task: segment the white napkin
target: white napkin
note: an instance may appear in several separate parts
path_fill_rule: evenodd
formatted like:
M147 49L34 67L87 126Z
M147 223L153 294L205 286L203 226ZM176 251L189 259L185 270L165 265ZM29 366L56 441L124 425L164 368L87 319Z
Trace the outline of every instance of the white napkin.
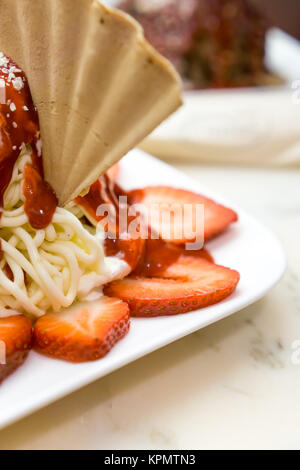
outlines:
M270 29L266 39L266 64L268 69L281 76L288 84L284 87L272 87L232 90L190 92L185 94L185 106L160 127L142 145L143 149L160 157L171 159L189 159L201 162L216 163L267 165L300 165L300 42L278 29Z
M170 159L189 159L195 161L210 163L216 163L268 165L300 165L300 79L287 87L271 87L241 90L203 91L185 93L185 104L179 111L164 123L148 138L141 145L142 149L161 158Z

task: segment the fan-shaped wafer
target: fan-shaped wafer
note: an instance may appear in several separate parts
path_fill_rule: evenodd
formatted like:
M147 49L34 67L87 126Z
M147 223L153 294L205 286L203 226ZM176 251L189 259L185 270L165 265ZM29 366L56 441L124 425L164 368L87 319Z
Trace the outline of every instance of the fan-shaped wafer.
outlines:
M43 156L45 176L55 190L62 206L85 190L108 168L151 132L156 126L180 105L180 81L172 66L145 41L142 30L133 19L119 11L109 9L96 0L0 0L0 51L13 58L27 74L34 102L38 108L43 146Z

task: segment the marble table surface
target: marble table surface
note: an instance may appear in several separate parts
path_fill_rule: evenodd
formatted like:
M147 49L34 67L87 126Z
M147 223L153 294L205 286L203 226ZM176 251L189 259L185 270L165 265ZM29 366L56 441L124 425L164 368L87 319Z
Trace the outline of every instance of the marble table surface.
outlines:
M0 449L165 449L300 448L300 366L293 363L293 344L300 336L300 170L272 170L231 167L190 166L176 163L177 167L234 201L261 220L275 232L285 246L288 259L288 269L283 279L264 299L236 314L153 353L94 383L0 432Z

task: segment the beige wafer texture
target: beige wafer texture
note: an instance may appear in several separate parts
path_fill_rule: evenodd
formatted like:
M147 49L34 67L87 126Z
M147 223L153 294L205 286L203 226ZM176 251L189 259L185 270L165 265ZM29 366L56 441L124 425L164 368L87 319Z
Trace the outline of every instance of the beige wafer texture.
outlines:
M103 173L146 136L181 104L181 85L178 76L170 64L145 41L141 27L130 17L119 11L107 8L97 0L0 0L0 50L17 62L27 74L34 102L38 108L43 146L43 153L45 176L55 190L62 206L83 192Z

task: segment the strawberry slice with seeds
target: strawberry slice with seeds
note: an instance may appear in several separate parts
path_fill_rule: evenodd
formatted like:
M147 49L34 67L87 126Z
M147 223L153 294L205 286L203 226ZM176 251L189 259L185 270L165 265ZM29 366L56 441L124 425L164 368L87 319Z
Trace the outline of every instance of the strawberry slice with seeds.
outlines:
M134 190L128 193L128 199L130 204L143 204L147 213L149 222L152 229L163 239L178 244L182 244L195 241L197 237L201 239L203 235L203 220L201 216L201 210L197 211L197 206L204 205L204 239L208 240L222 232L232 223L238 220L236 212L201 195L186 190L163 186L157 186Z
M238 272L212 263L200 257L181 255L175 261L164 267L160 266L150 273L156 277L136 276L131 276L120 281L116 281L104 287L104 294L120 298L128 303L132 316L149 317L164 315L174 315L188 312L217 303L232 294L238 284L240 276Z
M38 319L34 327L33 340L34 348L39 352L54 358L76 363L80 362L93 361L101 358L107 354L115 344L127 334L130 322L128 305L118 299L105 297L102 297L95 301L78 303L57 313L49 313Z
M0 383L20 366L24 363L31 348L32 334L32 325L30 320L23 315L17 315L5 318L0 318L0 350L1 354L0 369ZM2 362L6 362L3 365Z

